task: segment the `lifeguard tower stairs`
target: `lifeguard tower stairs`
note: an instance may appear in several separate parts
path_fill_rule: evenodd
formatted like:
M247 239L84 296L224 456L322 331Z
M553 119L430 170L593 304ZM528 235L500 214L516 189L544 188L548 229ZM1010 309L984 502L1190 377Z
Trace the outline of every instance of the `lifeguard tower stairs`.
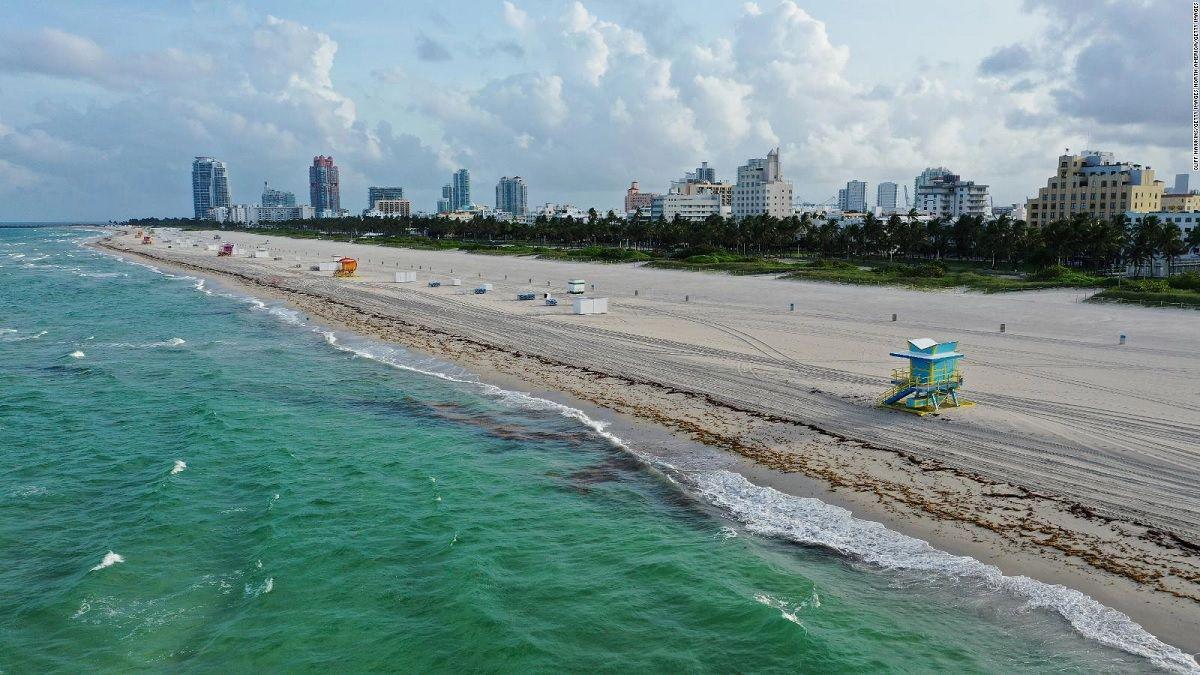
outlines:
M909 367L893 370L891 378L892 386L880 399L881 405L921 415L940 412L943 407L963 407L975 404L960 398L958 391L964 380L957 364L965 356L956 351L957 342L941 342L928 338L908 339L908 351L890 352L891 356L908 359Z

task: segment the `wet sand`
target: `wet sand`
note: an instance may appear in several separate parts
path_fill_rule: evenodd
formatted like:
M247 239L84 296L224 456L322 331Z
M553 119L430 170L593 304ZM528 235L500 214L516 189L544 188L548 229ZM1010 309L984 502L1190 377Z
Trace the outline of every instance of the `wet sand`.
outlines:
M218 258L202 247L137 244L122 236L109 245L250 285L329 322L460 363L481 374L599 408L632 427L648 422L670 431L674 439L718 449L729 467L762 485L844 506L857 515L1018 574L1075 588L1125 612L1159 637L1192 652L1200 649L1200 496L1200 339L1200 313L1078 303L1085 293L1064 291L995 295L922 292L531 259L398 249L222 232L250 248L263 242L280 259ZM957 338L966 357L966 393L980 405L924 419L875 407L890 368L902 365L886 355L910 337ZM611 302L607 316L572 316L563 283L579 276ZM353 280L333 279L308 270L313 263L338 254L359 258L361 275ZM558 308L514 300L517 290L548 290L565 300ZM427 280L461 277L463 287L428 288ZM417 270L417 283L395 284L393 271ZM483 281L495 284L493 293L475 296L469 289ZM186 233L184 237L210 244L212 234ZM660 439L651 450L670 455L674 450Z

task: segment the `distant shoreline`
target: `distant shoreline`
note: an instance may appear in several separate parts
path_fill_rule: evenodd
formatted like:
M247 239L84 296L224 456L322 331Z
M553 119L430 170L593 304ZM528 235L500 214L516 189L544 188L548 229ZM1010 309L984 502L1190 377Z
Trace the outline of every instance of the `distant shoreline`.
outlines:
M495 305L435 296L426 289L381 286L377 271L373 282L332 282L313 277L283 261L218 258L183 249L114 245L104 245L116 251L219 276L282 299L331 323L464 364L477 372L492 373L606 408L633 420L661 425L679 436L729 451L736 458L731 468L759 483L799 496L813 496L949 550L1000 566L1007 574L1023 574L1073 587L1129 614L1155 634L1186 649L1200 649L1196 636L1182 628L1200 622L1200 602L1157 590L1151 581L1166 561L1200 571L1200 561L1182 544L1136 535L1141 526L1088 516L1067 502L902 452L895 452L756 411L756 400L744 400L741 407L649 380L617 375L603 368L580 369L549 355L553 343L527 342L525 349L508 347L496 328L508 322L507 312L495 313ZM296 246L349 248L339 243L275 239ZM411 256L443 265L447 258L438 252L405 252ZM570 329L551 317L519 326ZM373 247L354 245L367 256L393 254ZM1032 545L1053 530L1052 545ZM471 316L486 309L484 323L471 323ZM1015 508L1025 515L1013 521L1004 513ZM243 235L246 241L263 239L261 235ZM621 318L610 314L604 326ZM1044 532L1027 538L1021 531ZM530 262L508 260L510 267Z
M26 229L56 227L108 227L109 223L105 222L87 223L72 221L64 222L0 222L0 228L7 229Z

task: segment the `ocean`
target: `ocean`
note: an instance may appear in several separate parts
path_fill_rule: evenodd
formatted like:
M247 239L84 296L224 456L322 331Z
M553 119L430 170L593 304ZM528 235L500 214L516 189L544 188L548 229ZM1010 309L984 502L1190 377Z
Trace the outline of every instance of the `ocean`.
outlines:
M1081 593L1013 576L968 558L955 557L815 500L788 497L720 469L682 468L660 463L579 410L481 382L455 366L322 326L279 304L206 280L119 259L82 246L97 229L5 228L0 237L0 672L88 671L549 671L1082 672L1187 669L1191 659Z

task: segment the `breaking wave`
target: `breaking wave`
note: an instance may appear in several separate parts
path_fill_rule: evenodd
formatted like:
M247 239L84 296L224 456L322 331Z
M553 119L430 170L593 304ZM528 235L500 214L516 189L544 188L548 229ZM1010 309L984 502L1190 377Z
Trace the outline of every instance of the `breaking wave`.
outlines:
M1123 613L1104 605L1081 592L1061 585L1045 583L1023 576L1006 576L996 567L966 556L958 556L936 549L927 542L888 529L879 523L855 518L849 510L813 499L787 495L772 488L755 485L739 474L719 469L689 475L690 485L708 501L730 513L753 532L802 544L820 546L885 569L913 570L979 581L986 587L1005 591L1024 599L1029 607L1053 610L1067 620L1078 633L1101 643L1149 659L1158 666L1185 672L1200 672L1200 665L1189 655L1159 640Z
M99 564L91 568L91 571L96 571L110 567L116 564L125 562L124 557L110 550L103 558Z

